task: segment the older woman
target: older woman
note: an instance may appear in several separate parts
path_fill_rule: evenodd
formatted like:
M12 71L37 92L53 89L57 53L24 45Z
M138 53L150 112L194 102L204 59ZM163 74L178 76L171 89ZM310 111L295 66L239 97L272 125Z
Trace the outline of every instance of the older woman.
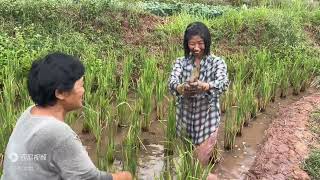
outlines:
M64 122L66 116L68 112L82 107L84 91L83 83L84 67L78 59L68 55L60 53L52 53L41 59L34 62L29 73L28 80L28 91L35 105L28 108L19 118L9 140L6 150L4 160L4 168L2 180L59 180L63 179L74 180L132 180L131 174L127 172L121 172L113 174L98 170L92 162L76 133Z
M196 155L202 164L207 164L212 153L216 140L220 119L219 95L228 87L227 65L222 58L210 54L211 36L209 31L205 24L199 22L195 22L188 25L185 31L183 44L184 48L184 57L178 58L173 67L169 81L169 86L170 92L177 97L176 126L178 136L189 138L194 145L196 145Z

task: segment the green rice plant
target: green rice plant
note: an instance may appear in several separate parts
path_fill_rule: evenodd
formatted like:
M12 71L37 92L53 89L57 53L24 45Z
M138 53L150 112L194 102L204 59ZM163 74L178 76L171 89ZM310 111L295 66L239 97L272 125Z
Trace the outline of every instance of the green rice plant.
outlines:
M193 146L189 140L189 143L183 145L177 146L178 157L177 161L174 162L174 165L176 173L176 179L182 180L183 179L206 179L209 174L213 168L214 164L210 164L207 166L202 166L197 158L195 158L193 151Z
M170 100L169 101L169 107L168 118L166 126L166 139L165 150L165 154L170 155L172 155L174 151L176 134L176 110L175 101L176 100L172 99Z
M258 106L260 110L261 111L265 111L266 108L271 99L272 93L272 88L271 83L273 83L273 79L272 74L273 73L265 71L262 76L262 78L260 83L258 86Z
M17 118L17 114L19 109L19 105L15 106L16 102L16 97L18 93L19 90L14 76L11 72L14 70L8 67L5 67L4 70L5 77L2 82L3 84L2 90L0 92L0 116L2 120L0 122L1 128L2 126L0 133L0 153L4 154L5 149L9 138L12 131L15 125Z
M287 96L288 92L288 91L290 84L289 78L290 76L288 68L289 67L288 64L289 63L288 59L283 59L282 62L279 60L277 62L277 74L278 74L280 78L279 77L280 82L279 84L280 92L280 96L281 98L285 98Z
M221 102L221 112L224 113L226 112L226 110L231 103L232 105L233 100L232 102L233 96L232 91L228 89L225 93L222 94L220 102Z
M107 167L108 167L113 163L114 159L114 155L116 150L115 145L114 139L115 139L117 132L117 123L115 119L113 117L114 115L112 114L113 110L110 100L105 100L108 98L106 97L101 96L100 103L98 106L99 109L100 107L100 119L101 125L103 128L107 133L107 144L105 148L104 148L106 151L104 157L104 158L107 163Z
M104 127L103 127L107 133L107 142L104 148L105 153L104 151L103 155L101 152L101 146L99 143L101 143L101 141L100 140L97 144L97 154L99 157L98 163L99 165L97 166L101 169L106 170L110 170L114 161L114 156L116 151L115 142L114 138L115 139L117 127L116 123L111 116L110 111L112 110L111 109L110 105L106 106L99 106L107 109L106 115L107 119ZM100 157L101 153L102 155L102 157Z
M124 170L128 170L133 174L135 175L137 169L137 165L138 155L140 144L140 139L139 139L141 132L141 124L139 112L140 112L141 104L141 100L138 100L135 105L134 111L131 115L130 125L128 130L127 135L123 143L122 151L123 155L123 168Z
M270 85L271 87L271 99L270 97L271 102L275 102L276 94L277 94L277 90L279 89L281 81L282 70L281 63L279 59L276 59L274 64L271 67L271 71L273 71L273 74L270 76L272 76Z
M254 66L256 70L254 74L253 73L253 78L252 80L256 87L258 102L258 106L260 111L264 111L271 98L272 94L272 90L273 76L274 73L270 70L271 68L271 53L265 49L253 53L253 56L255 60L254 62L255 62Z
M229 105L226 110L225 115L225 119L224 136L224 148L227 150L232 150L234 146L237 130L237 113L238 107Z
M143 68L142 74L138 82L138 94L139 96L142 100L142 110L143 116L142 129L146 131L148 130L151 122L151 113L153 108L152 104L153 100L153 95L155 83L154 80L154 73L156 70L156 65L155 60L154 58L150 58L145 61Z
M302 80L305 77L302 77L302 70L300 69L301 67L301 63L297 60L294 62L293 63L291 67L290 77L290 81L293 88L293 95L298 95L300 92Z
M117 113L119 120L118 124L121 125L126 124L128 119L128 96L129 86L131 79L131 75L133 67L133 58L131 57L129 57L125 59L125 60L123 68L123 73L121 77L120 84L117 96Z
M156 96L156 102L157 114L157 118L161 120L162 119L164 118L164 111L165 106L164 101L165 95L167 91L167 80L164 75L165 75L163 71L159 69L158 68L157 74L157 78L155 86Z
M317 70L317 60L316 56L312 56L314 52L310 52L303 47L296 47L291 50L292 52L289 57L288 56L290 62L289 67L289 81L292 86L294 95L299 95L300 91L304 91L310 84L312 78Z
M242 109L243 115L243 125L247 127L253 114L257 112L258 107L256 103L256 99L254 91L254 87L252 84L248 84L246 89L242 90L244 91L242 98L241 105L240 105Z
M79 119L80 115L80 112L78 111L75 111L68 113L66 118L65 121L69 126L70 126L75 123L76 120Z
M255 90L255 86L252 82L251 84L249 84L246 90L246 97L245 97L247 101L248 105L249 115L250 116L246 118L245 125L248 124L249 119L255 118L259 110L258 107L258 103L257 96Z
M308 88L311 84L312 79L316 72L317 60L314 58L308 56L303 62L302 77L303 75L304 79L302 79L300 91L303 92Z
M117 61L117 56L115 53L117 52L112 52L111 54L110 52L105 56L108 57L101 62L105 64L102 64L100 74L98 74L98 84L101 88L101 89L105 91L105 95L109 98L113 96L113 91L116 87L117 83L116 79Z
M244 119L244 115L243 117L244 112L242 111L244 111L243 107L244 103L242 86L242 82L240 81L235 81L232 87L232 92L233 96L235 99L235 103L237 108L235 120L236 122L236 128L235 126L238 135L241 135L242 127L243 129Z
M83 110L83 114L85 123L94 136L96 140L97 142L98 140L98 144L100 144L99 142L101 139L102 128L100 119L99 118L99 114L100 114L93 105L88 104L84 106Z
M94 78L93 68L90 68L92 67L86 65L87 69L86 75L84 77L84 87L85 91L84 98L84 107L88 104L90 105L90 103L93 97L93 92L92 87L94 80L95 76ZM89 123L90 121L86 119L84 119L83 127L82 132L89 132L90 130L90 125ZM85 116L86 114L85 112L89 113L91 112L90 109L88 109L84 108L84 114ZM90 117L90 114L87 114L88 117Z

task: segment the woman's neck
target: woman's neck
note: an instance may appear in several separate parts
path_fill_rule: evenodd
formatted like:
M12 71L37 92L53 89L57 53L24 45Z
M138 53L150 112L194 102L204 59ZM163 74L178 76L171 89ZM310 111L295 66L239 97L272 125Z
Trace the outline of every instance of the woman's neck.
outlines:
M201 61L202 57L196 57L195 55L195 59L194 62L196 66L199 66Z
M50 116L55 118L61 121L64 121L66 115L66 111L63 108L63 107L56 104L57 105L44 107L39 106L35 106L31 109L31 113L32 115L43 116Z

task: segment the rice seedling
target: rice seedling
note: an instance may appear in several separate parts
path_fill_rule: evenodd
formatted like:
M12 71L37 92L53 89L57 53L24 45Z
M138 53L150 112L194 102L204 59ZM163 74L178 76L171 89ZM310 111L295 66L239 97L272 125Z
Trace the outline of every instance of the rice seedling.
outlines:
M175 100L171 99L170 101L169 99L169 107L168 118L166 126L166 135L165 154L170 155L172 156L175 145L176 129L175 124L176 126L176 111Z
M262 78L260 83L258 86L258 106L260 110L261 111L265 111L266 108L271 99L272 92L272 88L271 83L273 83L273 78L271 72L269 72L265 71L262 75Z
M97 142L97 147L98 165L99 169L108 170L110 170L114 161L116 148L115 143L115 139L114 141L115 135L115 125L111 122L109 121L106 126L105 128L108 133L107 134L107 141L104 148L103 146L102 148L102 139ZM105 152L103 154L102 150L103 151ZM103 150L102 149L103 147Z
M151 113L153 108L152 105L153 100L154 84L155 84L154 79L154 73L156 70L156 66L155 59L153 58L149 58L151 59L146 60L143 67L143 71L141 76L138 82L138 92L139 96L142 100L142 110L143 116L142 129L146 131L148 131L151 121Z
M313 77L316 71L316 64L317 60L313 58L307 57L303 62L302 76L305 77L302 79L300 91L303 92L311 85L312 76Z
M237 126L237 121L236 117L238 108L237 106L232 106L232 101L226 101L225 107L226 106L225 112L225 116L224 137L224 148L228 150L232 149L234 144L237 131L238 127ZM233 91L233 86L226 91L225 95L231 97L233 96L233 93L230 92ZM232 98L227 98L230 99Z
M7 76L2 80L3 85L2 89L0 92L0 115L1 119L0 124L2 128L0 132L0 153L4 153L5 148L11 133L14 127L16 121L17 115L17 111L18 113L20 109L15 106L16 102L16 96L19 90L17 85L16 82L14 75L11 73L13 69L9 68L10 67L5 67L4 70L4 74Z
M251 116L251 110L254 99L254 94L252 89L250 85L246 90L242 90L242 92L243 92L241 97L239 100L238 105L239 103L238 108L237 114L238 130L237 135L242 135L242 130L243 126L247 126L249 123Z
M241 135L241 132L243 127L244 121L244 116L243 118L244 111L243 113L244 107L243 108L244 102L243 96L244 97L242 89L242 85L241 81L236 81L233 85L232 92L234 95L232 96L236 98L236 107L237 107L235 120L236 122L237 135Z
M208 164L210 165L204 167L202 166L197 158L195 158L193 151L193 146L190 141L189 143L178 146L177 147L178 156L176 160L175 162L174 160L174 165L176 173L176 179L206 179L209 174L213 168L214 164Z
M273 74L270 76L272 76L270 85L271 87L271 96L270 98L271 102L275 102L276 94L277 94L277 90L279 89L281 81L281 70L282 72L281 67L282 69L281 64L281 63L279 59L276 59L274 64L271 67L271 71L273 71Z
M302 60L303 62L301 55L296 53L295 60L296 61L292 62L290 76L290 82L292 86L293 90L293 95L297 95L301 92L300 91L302 84L302 79L305 78L301 75L303 75L303 65Z
M125 60L123 68L123 73L121 77L120 83L117 96L117 113L119 121L118 123L119 125L123 125L127 123L128 115L128 96L129 86L131 79L131 75L133 67L133 58L131 57L129 57L125 59Z
M100 122L99 116L99 112L96 111L93 105L89 105L89 104L85 106L84 107L83 111L84 115L84 119L86 124L90 130L93 134L97 142L98 140L99 142L101 136L102 128Z
M156 107L157 117L160 121L161 120L164 118L164 113L165 107L164 100L167 89L167 80L164 75L164 73L163 71L158 69L157 74L157 78L155 86L156 96Z
M288 60L286 59L284 59L284 62L277 62L277 72L280 78L279 89L280 87L280 96L281 98L285 98L287 96L288 92L288 91L290 84L289 78L290 76L288 72L288 64L287 66Z
M141 108L141 100L138 100L135 105L134 112L131 114L129 130L128 129L127 135L123 143L122 151L123 155L123 168L124 170L128 170L133 174L135 174L137 169L138 149L139 151L140 143L140 139L139 139L141 131L141 122L139 113Z

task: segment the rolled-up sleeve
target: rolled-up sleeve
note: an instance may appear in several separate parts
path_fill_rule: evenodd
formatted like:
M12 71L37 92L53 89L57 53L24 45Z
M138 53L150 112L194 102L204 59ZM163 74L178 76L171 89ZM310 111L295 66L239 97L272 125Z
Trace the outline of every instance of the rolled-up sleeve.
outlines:
M103 171L99 171L95 166L91 160L85 148L82 144L80 140L75 135L71 135L65 139L55 147L52 153L52 164L57 168L62 179L71 180L113 180L112 175L108 173Z
M182 59L180 58L178 58L175 62L174 64L170 75L168 84L169 90L171 94L176 96L180 94L177 91L177 87L180 83L181 85L182 68Z
M220 58L216 58L213 62L214 63L213 68L214 73L212 73L212 79L209 83L209 92L212 94L219 95L225 91L228 87L229 86L229 82L227 70L227 66L224 60Z

